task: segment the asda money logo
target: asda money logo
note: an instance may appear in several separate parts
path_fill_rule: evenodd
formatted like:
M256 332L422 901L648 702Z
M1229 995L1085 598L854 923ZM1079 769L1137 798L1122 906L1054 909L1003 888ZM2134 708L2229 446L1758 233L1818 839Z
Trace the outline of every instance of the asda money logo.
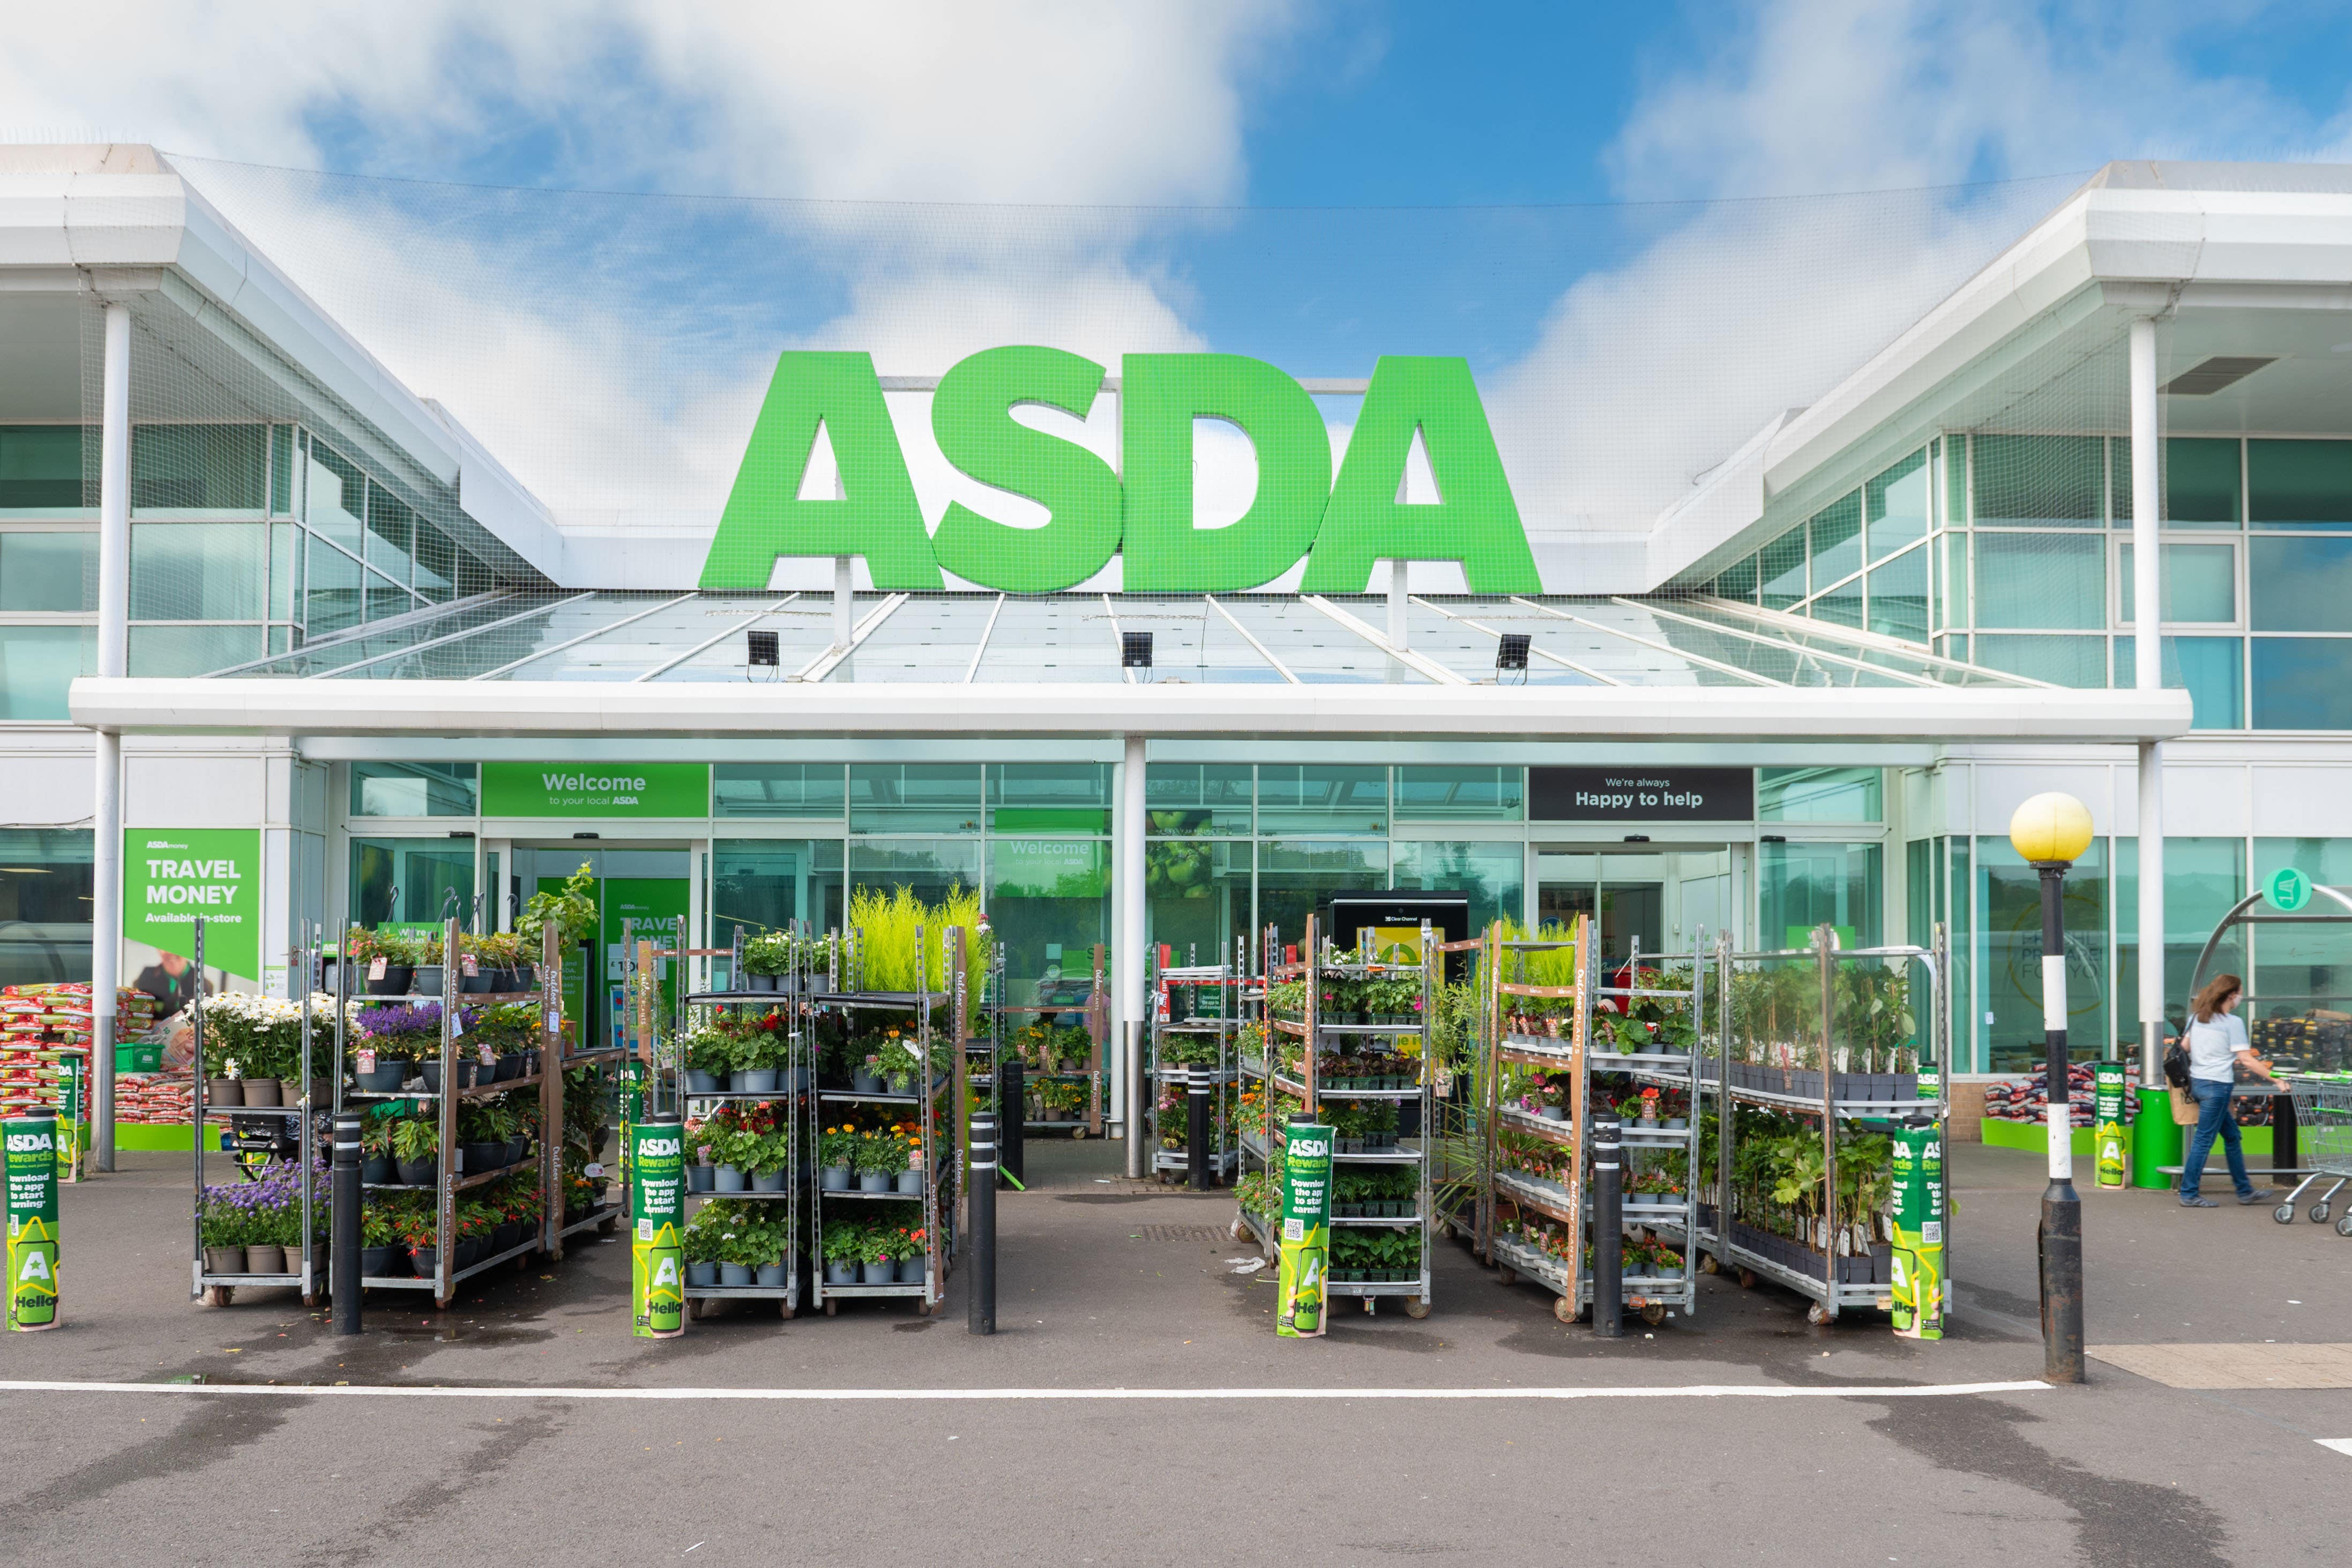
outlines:
M764 589L779 557L863 555L877 590L941 591L944 571L1000 592L1043 593L1075 587L1120 555L1127 592L1233 592L1265 586L1306 560L1305 592L1362 593L1380 559L1459 563L1474 594L1539 593L1542 585L1466 360L1390 355L1379 359L1335 479L1328 428L1309 394L1285 372L1258 360L1215 353L1129 354L1121 362L1120 465L1012 417L1025 404L1085 418L1105 380L1105 366L1058 349L1013 345L979 352L946 373L931 399L931 428L942 456L967 478L1037 502L1049 515L1043 527L1008 525L950 503L935 535L928 531L870 356L863 352L787 351L781 355L702 571L701 588ZM1221 419L1241 427L1255 449L1257 489L1243 517L1213 529L1194 524L1194 420ZM801 493L820 426L839 467L841 497L803 500ZM1399 501L1407 459L1417 437L1426 451L1440 499L1427 505Z

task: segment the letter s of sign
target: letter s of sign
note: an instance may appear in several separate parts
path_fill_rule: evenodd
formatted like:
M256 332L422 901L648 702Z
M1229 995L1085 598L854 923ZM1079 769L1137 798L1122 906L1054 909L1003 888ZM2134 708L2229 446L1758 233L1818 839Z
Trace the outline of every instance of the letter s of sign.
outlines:
M932 428L941 452L961 472L980 482L1031 499L1046 508L1050 521L1042 528L1018 528L981 516L960 502L950 502L931 543L939 564L948 572L1005 592L1041 593L1069 589L1101 572L1119 547L1121 531L1121 483L1110 465L1087 448L1013 420L1012 409L1025 403L1051 407L1084 421L1103 384L1104 367L1076 354L1050 348L1009 346L984 351L961 361L941 379L931 404Z

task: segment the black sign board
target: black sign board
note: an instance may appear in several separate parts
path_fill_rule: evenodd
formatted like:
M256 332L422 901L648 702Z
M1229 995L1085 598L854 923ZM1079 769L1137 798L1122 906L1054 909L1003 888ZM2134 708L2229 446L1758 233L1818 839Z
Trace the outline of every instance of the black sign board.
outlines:
M1748 822L1754 817L1754 776L1752 769L1631 765L1621 767L1532 767L1529 771L1529 819L1559 822Z
M1470 935L1469 899L1466 893L1392 889L1381 891L1335 892L1325 908L1328 934L1340 948L1353 947L1360 931L1373 931L1376 945L1384 942L1381 933L1412 932L1416 942L1419 925L1426 920L1437 942L1465 942ZM1467 953L1455 954L1447 970L1457 977L1466 972ZM1392 933L1386 941L1405 940Z

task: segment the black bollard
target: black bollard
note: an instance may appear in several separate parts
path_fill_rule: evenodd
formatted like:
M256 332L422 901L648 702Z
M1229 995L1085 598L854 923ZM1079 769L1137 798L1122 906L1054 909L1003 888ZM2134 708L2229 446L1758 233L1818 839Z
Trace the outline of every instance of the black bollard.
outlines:
M971 1277L968 1287L968 1332L978 1335L992 1335L995 1331L997 1162L994 1116L983 1110L974 1116L971 1127L971 1189L968 1196L971 1250Z
M1612 1338L1622 1336L1621 1130L1615 1117L1597 1117L1594 1121L1593 1325L1597 1336Z
M1003 1174L1014 1184L1025 1183L1025 1066L1017 1057L1006 1052L1006 1059L996 1067L997 1104L999 1108L999 1164Z
M332 1117L331 1208L331 1287L333 1298L334 1332L340 1336L362 1333L361 1300L362 1207L361 1157L364 1117L358 1112L341 1111Z
M1188 1075L1187 1118L1188 1184L1194 1191L1205 1191L1217 1184L1212 1142L1212 1073L1196 1068Z

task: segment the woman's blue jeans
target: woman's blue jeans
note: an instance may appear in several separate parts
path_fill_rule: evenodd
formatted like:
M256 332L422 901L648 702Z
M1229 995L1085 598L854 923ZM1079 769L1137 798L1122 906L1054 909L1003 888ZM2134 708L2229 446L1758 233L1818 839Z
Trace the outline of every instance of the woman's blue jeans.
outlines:
M2217 1134L2223 1142L2227 1163L2237 1194L2242 1196L2254 1191L2245 1166L2239 1127L2231 1112L2231 1084L2195 1079L2190 1086L2200 1106L2200 1116L2184 1163L2179 1192L2182 1197L2197 1197L2205 1163Z

